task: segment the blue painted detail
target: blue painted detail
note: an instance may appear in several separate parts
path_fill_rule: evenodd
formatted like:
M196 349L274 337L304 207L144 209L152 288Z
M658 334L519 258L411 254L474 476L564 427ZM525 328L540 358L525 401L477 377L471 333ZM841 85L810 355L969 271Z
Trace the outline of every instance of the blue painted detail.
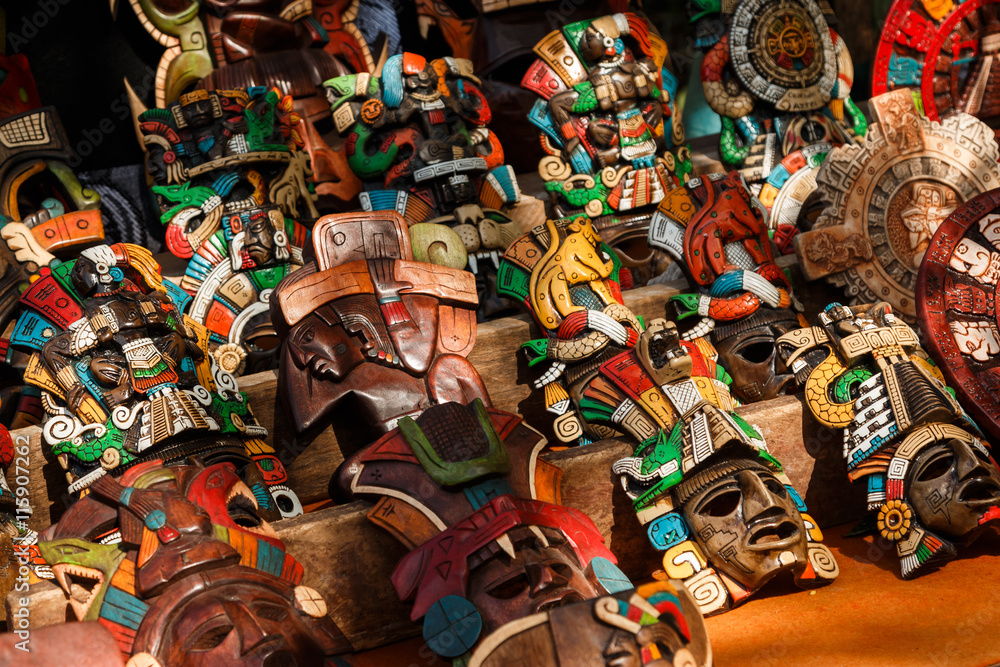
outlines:
M634 586L627 576L613 563L608 559L601 557L595 557L590 561L590 566L595 576L605 589L611 594L613 594L633 588Z
M326 29L314 16L310 14L304 19L299 19L312 24L314 30L310 30L310 36L314 38L318 36L320 40L320 43L325 44L329 42L329 37Z
M62 202L54 198L45 198L41 204L42 208L48 211L51 217L54 218L65 214L65 208Z
M783 186L790 176L790 174L785 166L779 163L779 165L773 169L767 180L768 183L779 189Z
M917 60L907 57L902 57L892 54L890 60L888 71L888 81L898 86L906 86L919 84L921 80L921 65Z
M623 40L617 37L614 41L614 45L616 54L622 54L625 48Z
M166 518L165 513L161 510L154 510L146 517L145 522L146 527L154 531L158 530L166 524Z
M456 86L460 97L465 98L469 98L465 90L465 85L463 80L459 79Z
M224 172L223 174L219 175L210 187L217 194L222 197L227 197L232 189L239 181L239 175L235 172Z
M574 171L579 174L594 174L592 161L582 143L576 146L570 157L570 161Z
M395 210L396 205L397 191L393 190L372 190L367 192L370 199L372 210Z
M731 271L720 276L713 284L709 292L713 296L724 296L734 292L743 291L743 275L742 271Z
M197 143L198 148L202 153L207 154L215 144L215 137L210 136L204 138Z
M875 474L867 476L868 494L885 493L886 489L886 479L884 475L880 474Z
M588 445L593 444L594 440L586 436L578 436L578 446L584 446Z
M833 309L837 308L841 308L842 306L843 305L838 302L833 302L826 307L824 308L824 312L828 313L832 311Z
M40 350L48 340L54 336L60 329L44 317L34 311L24 310L18 320L11 335L10 344L33 349Z
M227 343L228 339L225 337L210 331L209 338L210 342L214 342L221 345Z
M108 586L100 611L100 616L112 622L132 629L137 630L150 606L137 598L116 587Z
M258 505L263 508L268 509L273 506L273 499L270 493L264 485L263 482L256 482L252 488L253 493L258 502Z
M122 492L119 499L119 503L124 506L128 506L130 498L134 490L132 487L126 487Z
M423 627L423 636L429 648L439 655L448 658L456 658L470 651L482 632L482 617L471 602L464 597L453 595L443 597L432 605L425 616Z
M785 487L787 491L793 500L799 512L807 512L807 507L802 498L795 488L790 485L786 485Z
M734 121L737 128L743 136L746 142L752 142L760 134L761 130L760 125L751 116L744 116Z
M248 95L252 99L266 94L268 90L266 86L251 86L247 88Z
M163 285L171 299L177 307L179 312L184 313L188 305L192 301L192 297L178 285L172 281L164 278Z
M109 273L113 281L120 282L124 279L124 275L120 268L113 267L109 269Z
M403 102L403 87L402 70L403 58L402 54L397 54L387 59L383 67L382 74L383 101L390 108L396 108Z
M669 71L665 66L661 70L662 83L664 90L668 93L671 104L671 107L675 98L678 88L679 81L674 74Z
M501 187L506 197L506 201L511 202L515 200L518 194L514 172L512 167L508 165L502 165L489 172L494 176Z
M652 168L654 163L654 156L644 156L632 160L632 165L636 168Z
M88 356L75 363L74 366L77 374L81 382L94 399L98 401L106 410L108 407L104 399L104 393L97 383L90 370L91 358Z
M549 111L548 103L541 99L537 99L534 104L528 115L529 121L541 130L559 147L563 146L564 141L559 132Z
M689 538L689 529L683 517L678 512L670 512L659 517L650 523L647 529L647 536L651 543L657 550L664 551Z
M262 540L258 540L256 569L272 574L279 578L284 568L285 552L281 549Z
M200 282L204 281L214 267L208 260L198 254L194 254L190 260L185 273L192 278Z
M489 479L480 482L470 487L464 489L464 493L475 511L491 500L502 495L513 493L507 482L503 479Z
M397 295L393 295L380 298L378 300L379 305L390 303L400 302L402 298Z
M887 435L873 438L865 449L859 449L852 454L848 464L848 470L852 469L861 463L882 447L896 438L898 434L898 427L894 422L890 427Z

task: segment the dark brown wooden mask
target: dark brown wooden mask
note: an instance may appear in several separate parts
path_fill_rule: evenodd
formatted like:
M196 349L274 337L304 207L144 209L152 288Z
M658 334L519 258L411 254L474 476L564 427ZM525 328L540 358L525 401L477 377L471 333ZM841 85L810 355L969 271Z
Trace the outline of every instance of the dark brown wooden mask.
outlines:
M676 492L683 506L683 514L698 544L712 565L751 591L758 588L779 572L788 571L800 573L809 565L805 525L793 499L783 484L765 467L749 459L731 459L711 466L681 483Z

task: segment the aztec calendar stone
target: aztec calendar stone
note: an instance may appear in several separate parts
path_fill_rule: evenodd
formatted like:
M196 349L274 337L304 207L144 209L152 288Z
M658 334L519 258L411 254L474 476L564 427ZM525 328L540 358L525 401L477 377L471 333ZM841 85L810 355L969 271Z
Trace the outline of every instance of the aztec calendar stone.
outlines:
M1000 190L991 190L972 199L953 212L940 226L929 245L917 282L917 302L920 321L926 337L925 343L963 404L981 426L987 429L996 437L1000 437L1000 343L996 305L996 294L1000 280Z
M833 41L819 5L813 0L744 0L734 11L730 31L730 54L732 66L743 85L756 97L774 104L781 111L799 111L817 109L830 99L829 92L836 82L838 70Z
M818 194L827 205L811 230L794 237L795 250L806 279L824 278L846 290L852 305L888 301L896 314L912 324L916 318L915 288L918 269L937 228L958 206L985 191L1000 185L999 151L992 131L986 124L969 114L957 114L938 123L919 115L910 89L901 89L870 100L878 123L872 126L863 144L839 146L830 153L816 177Z

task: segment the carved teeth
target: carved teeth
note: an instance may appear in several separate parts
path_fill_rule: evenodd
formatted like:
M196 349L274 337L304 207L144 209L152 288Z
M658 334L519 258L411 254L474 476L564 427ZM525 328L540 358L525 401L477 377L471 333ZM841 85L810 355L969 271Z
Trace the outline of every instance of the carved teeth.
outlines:
M514 560L516 556L513 544L508 534L504 534L496 539L497 544Z
M68 464L69 460L68 458L68 454L64 453L57 456L57 459L59 463L64 470L68 470Z
M542 532L539 527L533 525L529 526L529 530L535 535L542 544L546 548L550 546L548 541Z

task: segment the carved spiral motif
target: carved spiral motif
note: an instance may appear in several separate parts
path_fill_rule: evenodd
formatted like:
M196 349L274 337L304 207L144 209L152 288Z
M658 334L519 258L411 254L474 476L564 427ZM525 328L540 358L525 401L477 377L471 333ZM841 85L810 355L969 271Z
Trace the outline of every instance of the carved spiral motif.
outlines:
M819 577L829 579L836 578L839 574L839 567L833 555L825 545L817 543L809 543L808 556L811 564Z
M127 430L132 426L136 419L140 411L147 403L141 402L129 408L127 405L118 405L112 412L112 422L118 429Z
M556 156L546 156L539 162L539 173L544 181L553 181L564 180L568 178L572 175L572 170L569 164Z
M43 428L43 436L48 444L56 444L60 442L74 438L82 431L83 425L77 418L67 415L57 415L48 419Z

